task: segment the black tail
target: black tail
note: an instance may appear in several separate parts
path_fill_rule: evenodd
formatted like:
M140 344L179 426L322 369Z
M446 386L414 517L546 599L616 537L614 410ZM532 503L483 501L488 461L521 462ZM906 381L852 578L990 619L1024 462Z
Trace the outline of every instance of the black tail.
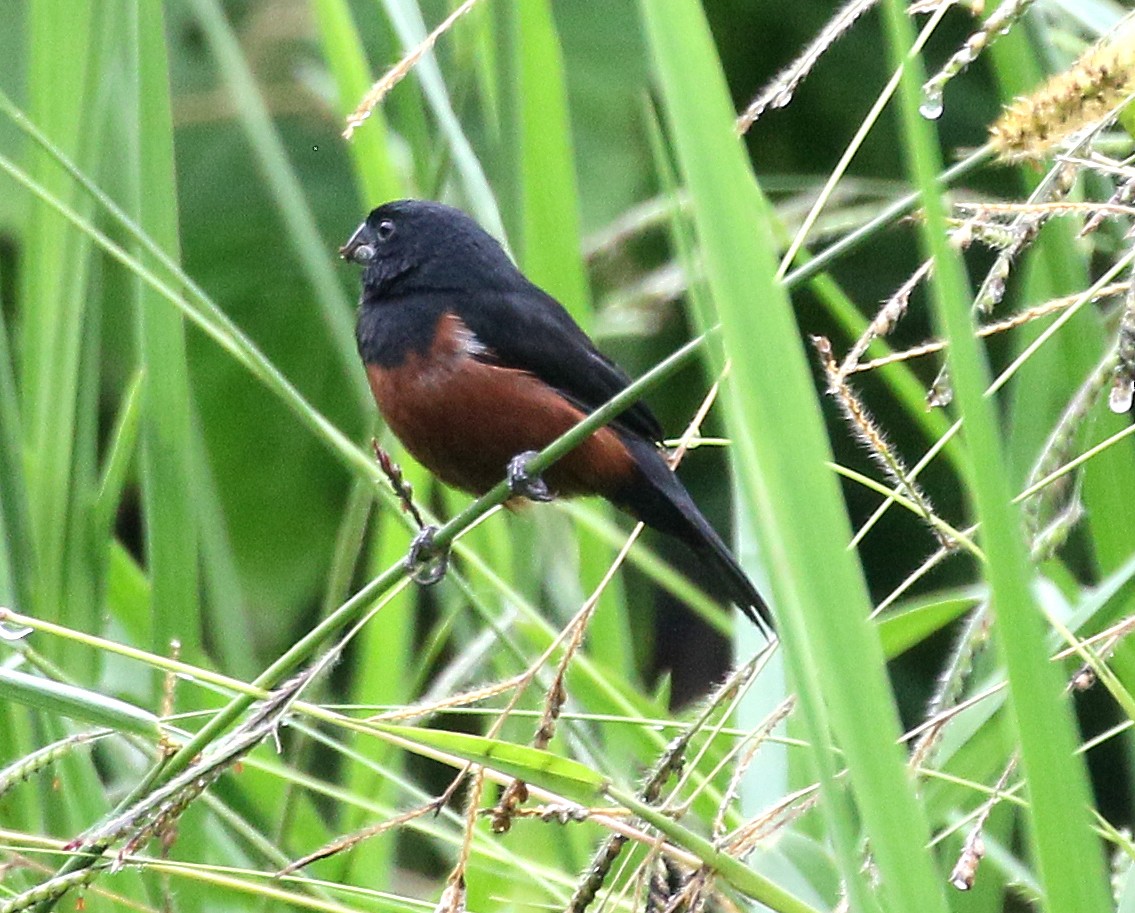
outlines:
M766 634L774 628L771 612L763 599L722 540L697 507L658 449L652 443L630 435L619 435L631 452L642 475L618 492L614 500L646 525L684 541L715 574L720 595L735 603L752 622Z

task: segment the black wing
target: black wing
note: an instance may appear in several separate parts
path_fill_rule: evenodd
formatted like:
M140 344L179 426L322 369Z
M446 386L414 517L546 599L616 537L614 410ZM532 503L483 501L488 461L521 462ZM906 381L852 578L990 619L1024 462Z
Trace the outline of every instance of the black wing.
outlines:
M629 385L630 379L623 370L597 350L591 341L561 304L536 286L529 285L515 290L486 290L463 294L461 316L475 336L491 351L486 357L498 364L524 370L536 376L586 411L598 408ZM641 400L625 410L612 424L654 442L663 440L663 432L658 420Z

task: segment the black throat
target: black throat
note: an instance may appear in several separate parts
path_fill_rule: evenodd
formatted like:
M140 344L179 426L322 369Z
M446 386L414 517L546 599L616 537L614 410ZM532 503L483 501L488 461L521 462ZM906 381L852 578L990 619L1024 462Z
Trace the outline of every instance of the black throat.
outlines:
M431 346L439 319L446 310L443 296L436 293L413 293L375 296L364 291L359 308L356 329L356 339L360 355L365 364L388 369L400 366L411 352L424 356Z

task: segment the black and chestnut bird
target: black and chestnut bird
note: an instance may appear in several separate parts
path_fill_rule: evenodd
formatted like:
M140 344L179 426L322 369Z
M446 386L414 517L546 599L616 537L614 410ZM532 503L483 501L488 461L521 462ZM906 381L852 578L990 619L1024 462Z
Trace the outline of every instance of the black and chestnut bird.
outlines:
M629 385L627 374L600 353L559 302L526 279L499 244L464 212L435 202L402 200L375 208L339 252L364 268L356 337L376 403L385 421L411 454L446 483L480 495L507 477L515 493L540 501L555 496L599 494L647 525L686 542L714 574L714 591L738 605L755 623L772 622L764 601L671 469L664 455L661 426L645 404L637 402L534 479L525 473L526 460Z

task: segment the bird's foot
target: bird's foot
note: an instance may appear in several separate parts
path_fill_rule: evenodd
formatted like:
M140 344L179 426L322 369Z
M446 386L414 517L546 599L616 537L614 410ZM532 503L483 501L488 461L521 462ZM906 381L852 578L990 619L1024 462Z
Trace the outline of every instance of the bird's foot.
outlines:
M449 548L435 545L434 537L438 528L432 525L426 525L416 534L412 542L404 564L412 579L421 586L429 586L438 583L447 573L449 559Z
M510 491L516 496L521 496L533 501L546 502L552 501L554 497L544 480L539 475L531 474L528 468L531 461L538 455L536 451L525 451L513 457L509 462L507 468L507 479Z

